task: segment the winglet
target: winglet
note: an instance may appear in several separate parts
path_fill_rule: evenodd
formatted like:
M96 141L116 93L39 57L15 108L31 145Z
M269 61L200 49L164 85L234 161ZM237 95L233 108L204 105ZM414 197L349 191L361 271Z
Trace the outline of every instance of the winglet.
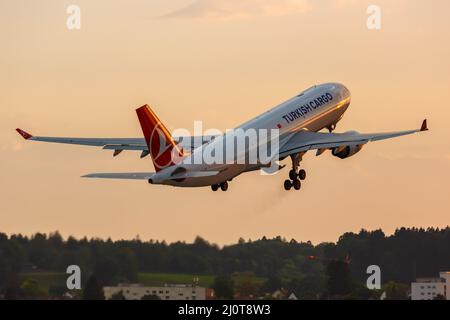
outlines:
M427 119L424 119L421 126L420 130L421 132L423 131L427 131L429 130L427 126Z
M19 128L17 128L16 131L26 140L28 140L33 137L32 135L24 131Z

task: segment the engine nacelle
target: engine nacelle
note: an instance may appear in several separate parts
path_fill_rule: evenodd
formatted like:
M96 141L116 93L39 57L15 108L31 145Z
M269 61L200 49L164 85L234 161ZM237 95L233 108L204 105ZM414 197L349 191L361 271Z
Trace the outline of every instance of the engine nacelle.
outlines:
M341 159L344 159L352 156L359 152L362 149L363 145L354 145L350 146L347 146L339 148L333 148L332 151L332 155Z

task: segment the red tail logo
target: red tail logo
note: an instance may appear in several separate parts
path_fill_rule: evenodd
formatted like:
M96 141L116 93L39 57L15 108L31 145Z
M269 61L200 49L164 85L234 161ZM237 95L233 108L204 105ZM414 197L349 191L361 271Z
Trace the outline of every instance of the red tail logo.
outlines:
M182 152L175 143L171 135L167 129L148 105L144 105L136 110L145 139L147 145L156 171L159 171L167 167L174 165L178 159L182 157Z

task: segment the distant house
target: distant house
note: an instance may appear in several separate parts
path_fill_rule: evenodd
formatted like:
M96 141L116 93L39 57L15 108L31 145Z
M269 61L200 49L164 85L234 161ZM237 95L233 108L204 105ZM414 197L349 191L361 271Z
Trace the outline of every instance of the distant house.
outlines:
M156 296L162 300L199 300L214 299L214 291L211 289L183 284L167 284L161 287L145 286L141 284L126 284L122 283L117 286L111 287L105 287L103 288L106 300L112 299L113 295L118 294L121 292L126 300L140 300L145 296Z
M279 300L281 300L285 298L288 293L286 289L282 288L280 289L279 289L272 293L272 298Z
M298 300L298 299L294 292L291 292L286 289L282 288L281 288L272 293L272 298L278 300Z
M415 282L411 283L411 300L432 300L441 297L447 300L450 300L450 272L440 272L439 278L417 278Z

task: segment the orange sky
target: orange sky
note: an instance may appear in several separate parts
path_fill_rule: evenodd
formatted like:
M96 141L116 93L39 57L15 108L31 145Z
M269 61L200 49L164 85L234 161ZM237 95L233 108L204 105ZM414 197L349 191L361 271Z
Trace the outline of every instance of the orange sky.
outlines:
M421 1L295 0L132 0L103 1L0 0L0 231L25 234L58 230L64 235L131 238L139 234L141 239L192 240L197 234L219 244L231 243L241 237L254 239L279 235L300 240L335 241L342 232L379 228L391 233L398 226L445 226L450 224L450 131L449 120L450 64L450 2L446 0ZM313 153L306 155L303 165L309 174L301 192L286 192L281 188L288 171L269 177L250 172L232 181L228 192L212 193L209 188L185 189L151 185L137 181L96 181L80 179L81 175L92 172L153 171L150 158L140 159L138 153L130 152L113 159L110 152L92 148L24 142L13 130L19 126L37 135L129 137L139 137L141 133L134 108L149 103L169 128L192 128L194 120L204 120L204 127L224 129L237 125L312 85L331 81L343 82L353 93L352 103L336 131L355 130L369 132L417 128L424 117L429 119L430 132L369 145L354 157L344 160L334 158L328 153L316 158ZM366 28L367 6L373 3L380 5L382 12L382 31L370 31ZM82 17L81 31L69 31L66 27L66 7L73 3L80 5Z

